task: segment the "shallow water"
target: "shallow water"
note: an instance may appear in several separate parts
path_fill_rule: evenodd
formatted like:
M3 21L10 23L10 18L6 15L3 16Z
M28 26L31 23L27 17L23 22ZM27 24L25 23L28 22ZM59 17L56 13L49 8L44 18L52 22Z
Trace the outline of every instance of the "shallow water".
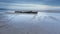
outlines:
M60 34L60 13L50 13L42 12L38 12L38 14L7 14L3 13L3 15L1 12L0 17L0 34Z

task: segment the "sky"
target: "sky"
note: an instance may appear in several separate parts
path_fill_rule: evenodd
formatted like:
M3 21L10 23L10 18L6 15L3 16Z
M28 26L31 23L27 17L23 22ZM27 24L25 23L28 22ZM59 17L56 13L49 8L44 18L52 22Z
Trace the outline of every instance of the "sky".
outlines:
M60 9L60 3L59 5L60 1L60 0L0 0L0 8L4 8L15 9L34 9L35 11L35 9L39 10L43 10L52 9Z

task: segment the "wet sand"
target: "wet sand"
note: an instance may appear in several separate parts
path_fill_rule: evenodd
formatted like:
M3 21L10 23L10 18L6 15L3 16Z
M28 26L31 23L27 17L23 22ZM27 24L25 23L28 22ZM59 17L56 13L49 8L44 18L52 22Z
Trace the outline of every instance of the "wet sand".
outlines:
M0 34L60 34L60 14L58 13L44 13L40 12L37 14L0 14Z

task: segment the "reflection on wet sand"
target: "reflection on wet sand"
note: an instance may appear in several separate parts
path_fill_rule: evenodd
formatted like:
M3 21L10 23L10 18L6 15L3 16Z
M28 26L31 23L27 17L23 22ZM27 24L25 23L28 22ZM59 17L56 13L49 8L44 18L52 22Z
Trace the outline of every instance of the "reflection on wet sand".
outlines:
M59 27L60 23L58 20L60 19L58 17L56 18L57 15L54 15L58 13L53 13L53 15L50 13L46 13L40 12L37 14L0 14L0 34L59 34L60 32L60 25ZM58 16L59 16L59 15L58 14ZM5 21L5 22L4 23L4 21Z
M59 21L57 18L51 16L47 16L54 20Z

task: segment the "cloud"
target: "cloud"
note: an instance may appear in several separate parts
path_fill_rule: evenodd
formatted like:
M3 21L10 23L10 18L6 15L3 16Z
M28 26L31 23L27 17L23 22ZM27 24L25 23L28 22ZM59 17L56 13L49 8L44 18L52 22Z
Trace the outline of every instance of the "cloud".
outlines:
M60 9L60 6L53 6L40 4L26 4L14 3L4 3L0 2L0 8L4 8L13 9L26 9L30 10L28 9L33 10L49 10L56 9Z
M49 6L48 5L44 5L32 4L12 4L6 7L9 7L7 8L18 9L31 9L42 10L46 10Z
M51 10L55 9L57 9L55 10L60 9L60 6L54 6L44 5L32 4L15 4L17 5L12 5L8 6L9 8L16 9L26 9L37 10Z
M42 0L45 1L54 1L52 0Z

